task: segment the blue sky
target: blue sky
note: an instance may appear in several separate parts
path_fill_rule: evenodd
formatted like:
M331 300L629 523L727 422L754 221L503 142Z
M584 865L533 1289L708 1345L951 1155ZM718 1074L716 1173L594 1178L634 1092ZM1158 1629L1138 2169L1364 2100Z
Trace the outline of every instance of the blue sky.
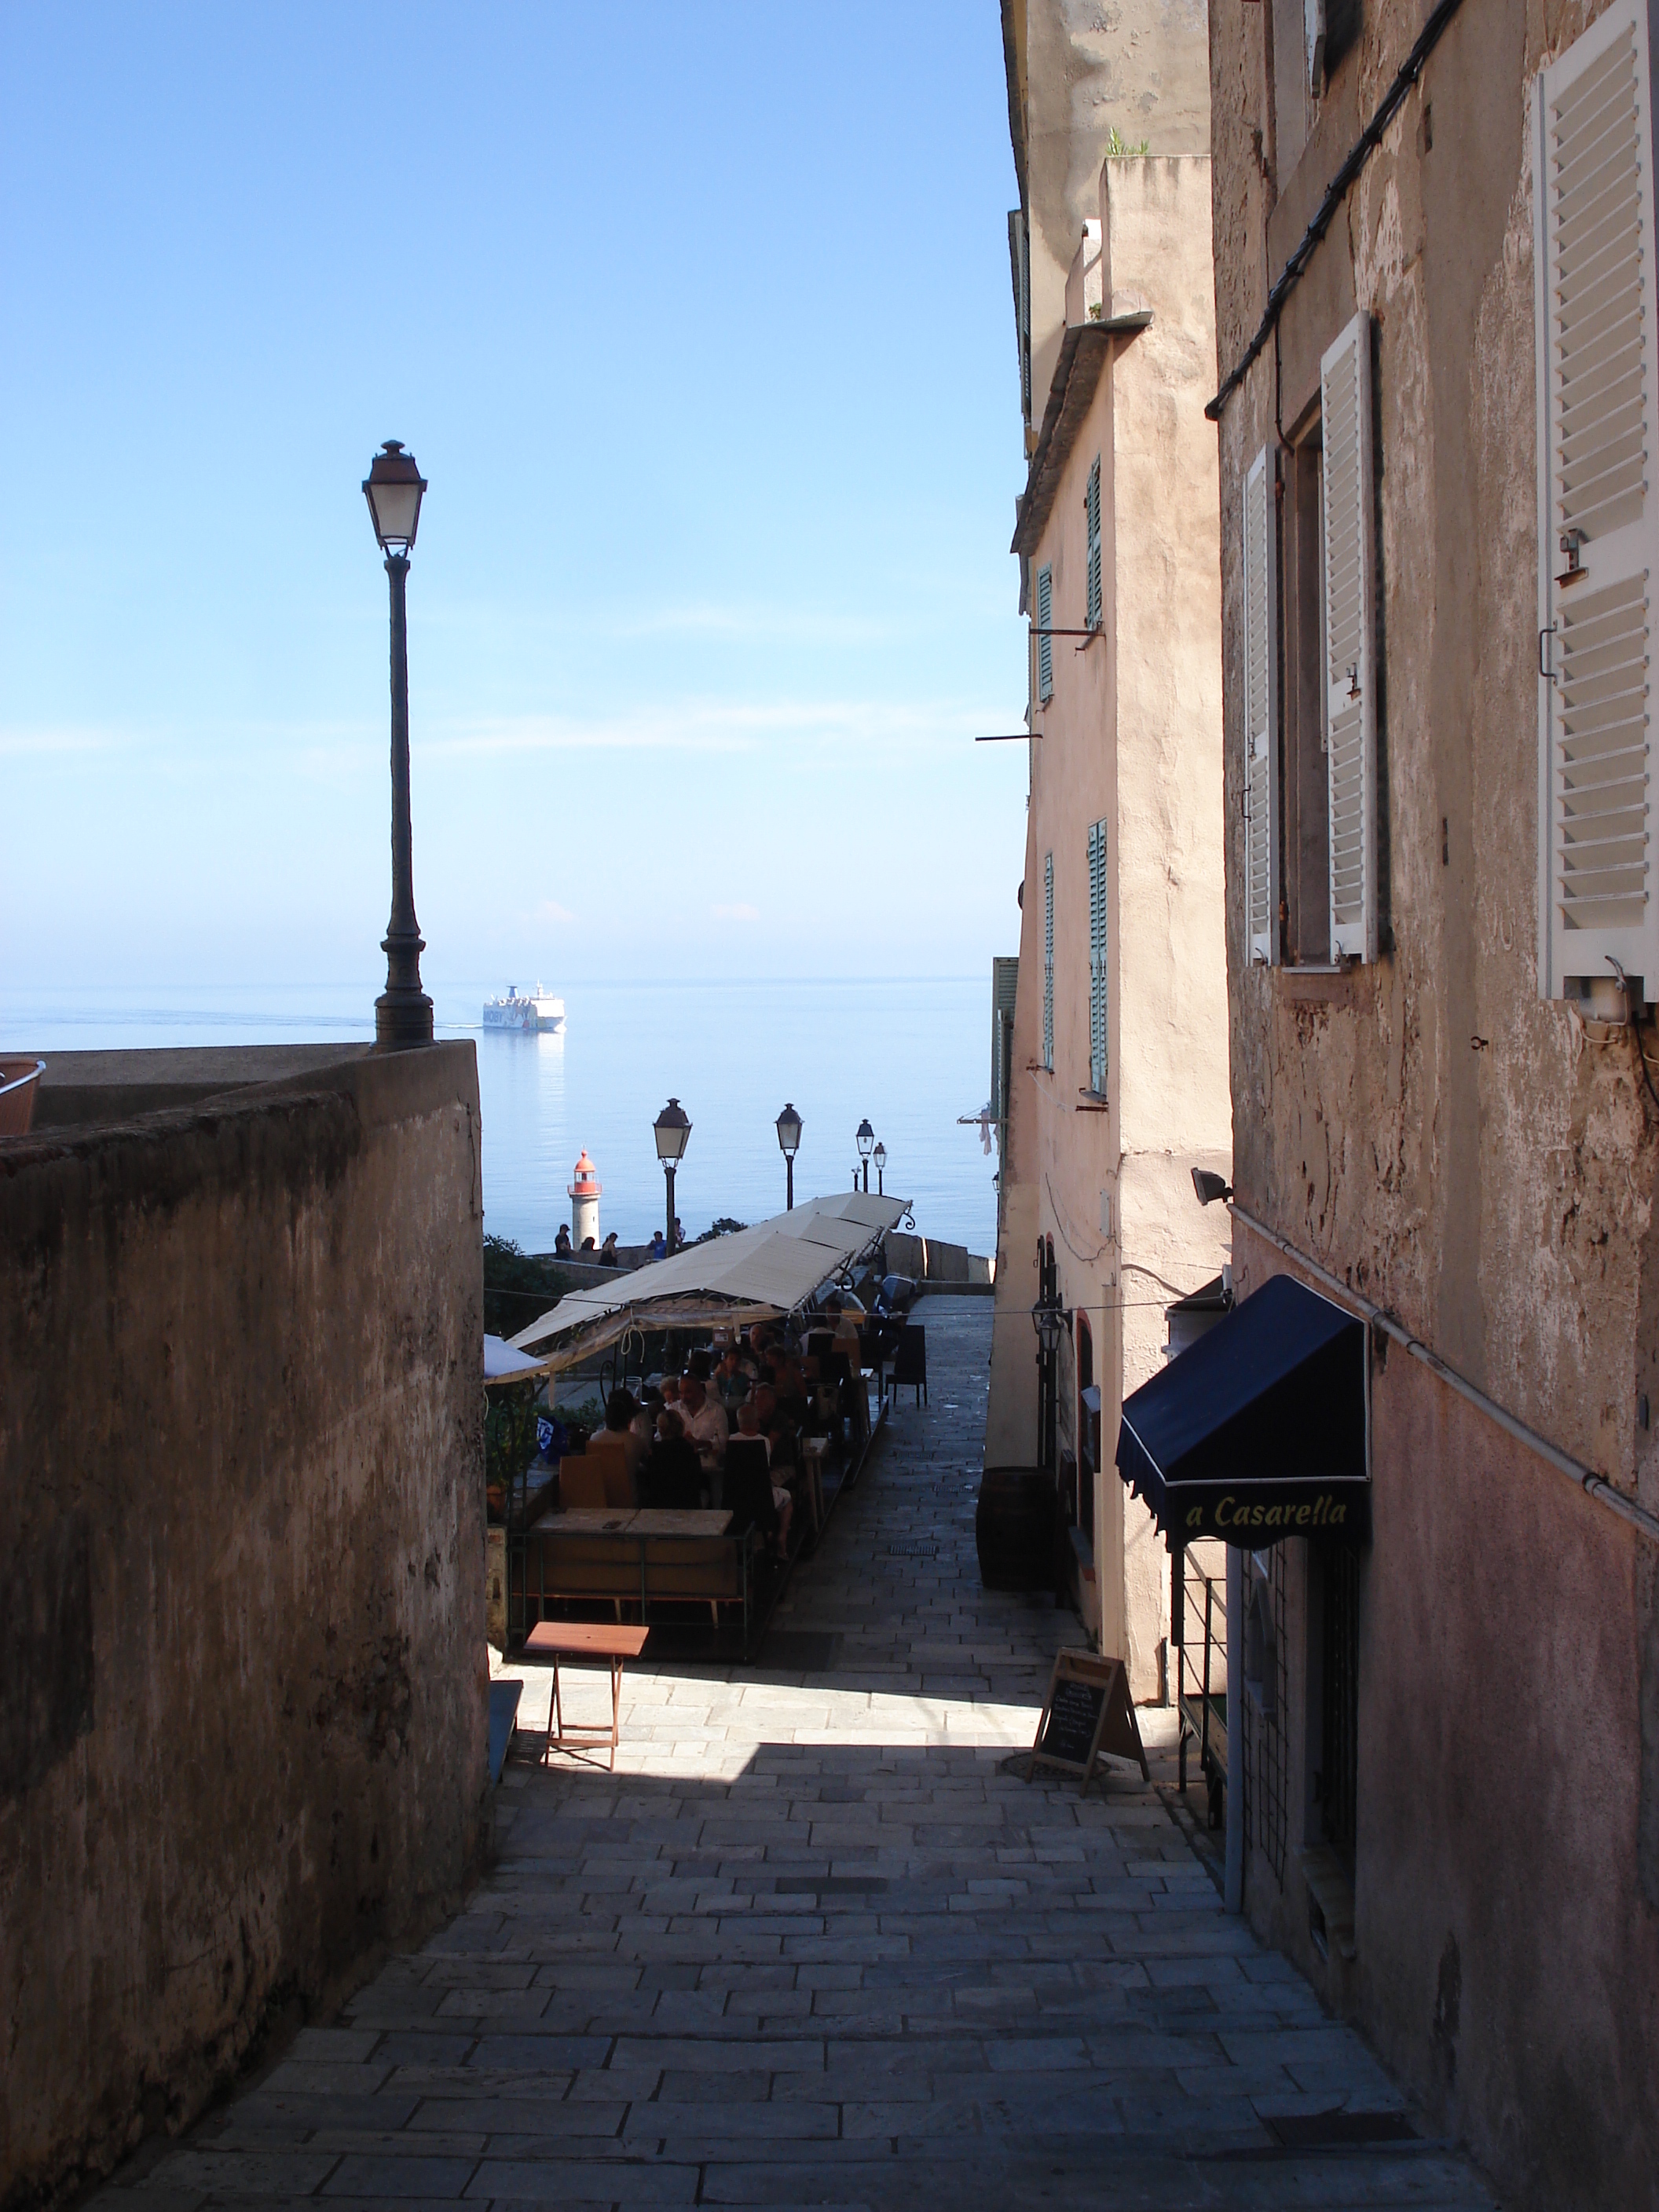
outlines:
M1016 944L1024 828L1023 748L973 746L975 732L1018 727L1025 659L1008 539L1022 465L1004 222L1014 190L994 0L830 6L9 6L0 20L0 926L14 981L280 981L374 975L388 906L386 582L358 486L380 438L404 439L430 480L410 586L416 899L434 976L970 974Z

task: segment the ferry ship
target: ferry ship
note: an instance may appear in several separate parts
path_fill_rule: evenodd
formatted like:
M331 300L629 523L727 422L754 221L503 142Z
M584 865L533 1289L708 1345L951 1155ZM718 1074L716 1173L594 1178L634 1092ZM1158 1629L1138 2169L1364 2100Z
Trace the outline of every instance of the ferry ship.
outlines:
M483 1025L486 1030L502 1029L520 1031L562 1032L566 1024L565 1005L562 998L546 994L539 981L533 993L521 996L510 983L507 995L485 1001L483 1010Z

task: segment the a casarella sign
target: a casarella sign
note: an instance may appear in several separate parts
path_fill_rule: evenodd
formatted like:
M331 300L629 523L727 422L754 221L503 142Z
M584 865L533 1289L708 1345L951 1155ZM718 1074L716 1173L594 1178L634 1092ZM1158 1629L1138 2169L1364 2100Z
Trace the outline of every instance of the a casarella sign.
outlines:
M1230 1486L1206 1486L1200 1491L1171 1484L1165 1492L1165 1525L1183 1541L1208 1537L1263 1545L1288 1535L1332 1535L1364 1542L1370 1537L1370 1484L1339 1481L1316 1486L1302 1482L1278 1485L1249 1482Z

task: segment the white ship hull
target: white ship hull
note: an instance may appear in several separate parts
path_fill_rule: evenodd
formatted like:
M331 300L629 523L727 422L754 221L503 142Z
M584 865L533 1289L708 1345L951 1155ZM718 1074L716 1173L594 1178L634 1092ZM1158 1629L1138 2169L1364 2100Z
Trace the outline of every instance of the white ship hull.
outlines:
M538 987L535 993L520 996L511 984L507 997L493 999L483 1004L482 1017L483 1029L526 1032L562 1032L566 1018L563 999L545 993Z

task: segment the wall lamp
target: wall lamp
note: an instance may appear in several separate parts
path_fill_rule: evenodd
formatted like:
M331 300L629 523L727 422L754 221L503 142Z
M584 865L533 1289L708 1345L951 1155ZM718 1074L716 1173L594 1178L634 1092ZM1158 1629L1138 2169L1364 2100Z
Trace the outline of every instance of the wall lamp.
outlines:
M1216 1200L1227 1200L1233 1198L1234 1191L1224 1177L1212 1171L1195 1167L1191 1171L1193 1183L1199 1203L1204 1207Z

